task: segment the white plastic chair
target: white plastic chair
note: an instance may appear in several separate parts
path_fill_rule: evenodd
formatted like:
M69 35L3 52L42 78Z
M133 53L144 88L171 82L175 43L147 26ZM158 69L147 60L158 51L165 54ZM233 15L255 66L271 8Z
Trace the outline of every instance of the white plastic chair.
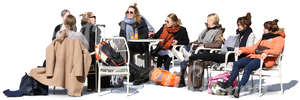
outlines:
M267 57L278 57L275 63L276 63L273 67L268 69L263 67L264 61L264 59L259 59L261 60L260 63L260 68L252 73L251 80L252 78L252 88L254 83L253 80L253 76L259 76L259 96L262 96L262 79L263 77L270 76L270 77L275 76L269 73L268 75L268 72L277 72L278 74L278 76L277 76L280 80L281 95L282 94L284 93L283 87L282 76L282 70L281 63L283 55L283 51L281 54L277 56L273 55L267 55Z
M122 42L123 45L116 45L115 51L120 53L123 58L125 59L126 63L125 65L121 66L106 66L102 63L98 61L97 61L99 69L98 71L99 73L98 90L98 94L101 95L101 77L104 76L115 76L115 75L119 76L123 76L127 77L127 83L124 84L127 84L127 97L129 94L129 78L130 74L129 69L129 64L130 58L129 49L126 41L125 38L121 37L117 37L109 38L102 37L101 40L102 41L107 41L109 44L112 41L117 41L115 40ZM101 53L99 53L99 54L101 58Z

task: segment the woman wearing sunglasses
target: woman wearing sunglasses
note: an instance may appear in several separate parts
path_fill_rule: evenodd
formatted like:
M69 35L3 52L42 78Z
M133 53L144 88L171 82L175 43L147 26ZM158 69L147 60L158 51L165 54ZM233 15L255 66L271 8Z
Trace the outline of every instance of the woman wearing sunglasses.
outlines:
M150 24L140 13L137 7L137 5L135 2L134 5L129 6L126 12L125 11L125 16L124 20L119 23L120 27L120 31L119 35L122 37L125 37L127 41L129 40L136 39L147 39L149 35L150 34L154 34L154 29ZM134 59L133 55L137 54L137 53L141 54L145 53L149 45L148 43L140 43L128 42L128 45L130 50L130 63L133 64L134 64ZM150 55L146 54L146 58L148 58L148 56Z
M139 9L138 11L137 5L135 2L134 5L129 6L126 12L125 11L125 16L124 20L119 23L119 24L121 28L120 32L120 36L122 36L126 38L128 40L133 39L135 39L129 36L133 36L136 31L138 32L138 39L147 39L149 34L153 34L154 30L154 29L150 23L141 15L140 14Z
M96 28L97 30L97 44L100 40L101 36L100 37L101 31L95 24L96 24L96 17L94 13L92 12L87 12L80 15L82 17L81 22L82 27L80 31L85 37L89 43L89 49L88 47L89 52L93 52L95 49L94 50L95 44L95 38ZM95 75L88 75L88 81L87 79L88 87L87 85L88 91L94 91L96 90L96 86L95 82L96 80ZM95 64L96 62L96 58L95 55L92 55L92 65L96 65ZM90 66L92 67L94 66ZM94 67L93 69L95 69Z
M168 15L165 22L166 22L154 36L153 38L158 38L164 40L160 42L159 43L158 47L159 45L161 48L160 52L159 50L158 52L157 67L162 67L162 64L164 64L164 66L165 70L169 70L170 63L171 59L170 56L172 56L171 50L172 46L177 45L188 45L189 41L189 38L185 27L181 26L182 25L181 21L177 16L176 14L172 13Z

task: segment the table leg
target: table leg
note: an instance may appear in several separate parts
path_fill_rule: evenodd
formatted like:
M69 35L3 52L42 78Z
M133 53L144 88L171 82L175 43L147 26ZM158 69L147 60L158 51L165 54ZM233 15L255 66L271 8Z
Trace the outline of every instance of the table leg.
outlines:
M149 43L145 43L145 49L144 47L145 53L145 68L150 68L151 67L151 63L150 58L151 57L150 54L149 47Z

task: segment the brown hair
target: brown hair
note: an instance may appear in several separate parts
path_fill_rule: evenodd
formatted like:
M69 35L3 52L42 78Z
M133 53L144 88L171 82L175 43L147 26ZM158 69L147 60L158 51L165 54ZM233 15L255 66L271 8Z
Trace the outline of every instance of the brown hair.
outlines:
M213 17L214 21L214 24L217 25L219 24L219 20L220 20L218 15L216 13L212 13L207 16L208 17Z
M134 4L128 7L128 9L131 8L135 9L134 10L134 15L135 13L134 19L135 23L140 23L142 19L142 16L141 16L139 11L137 7L137 3L134 3ZM127 10L125 13L125 17L126 15Z
M182 23L180 19L178 18L176 14L172 13L167 16L168 17L174 22L175 22L175 26L179 26L183 24Z
M66 13L70 13L71 12L67 9L65 9L61 11L61 17L65 16Z
M247 16L240 17L238 18L237 23L239 23L243 26L250 27L252 23L251 20L251 13L249 12L245 15Z
M277 24L279 20L277 19L272 20L274 21L268 21L264 23L264 28L272 32L275 32L279 30L279 26Z
M67 26L65 27L71 30L74 30L74 28L76 24L76 18L72 15L68 15L64 21L64 25Z

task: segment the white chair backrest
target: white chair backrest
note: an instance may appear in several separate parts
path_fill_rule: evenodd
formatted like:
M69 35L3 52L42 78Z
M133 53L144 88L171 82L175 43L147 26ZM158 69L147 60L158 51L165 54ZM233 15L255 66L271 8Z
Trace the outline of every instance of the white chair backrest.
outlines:
M101 43L103 41L105 41L111 45L112 47L113 48L114 48L116 52L120 53L121 55L124 59L126 61L126 65L128 65L130 60L128 59L130 59L129 50L127 43L125 39L126 38L120 37L114 37L110 38L102 37L101 39Z

